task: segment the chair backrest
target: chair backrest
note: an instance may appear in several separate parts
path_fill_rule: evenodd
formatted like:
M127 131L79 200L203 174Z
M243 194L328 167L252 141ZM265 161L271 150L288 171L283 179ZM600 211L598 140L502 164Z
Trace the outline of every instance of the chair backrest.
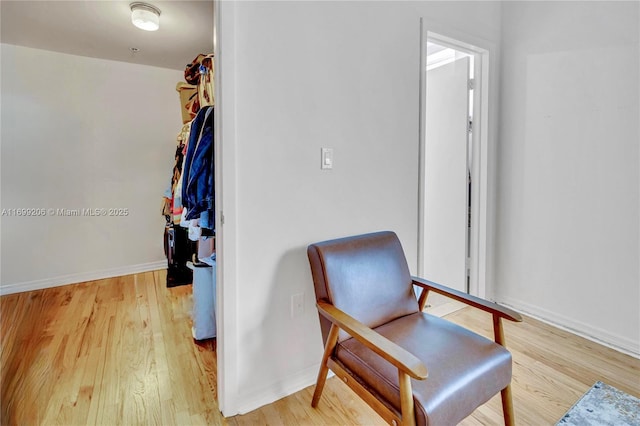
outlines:
M325 300L371 328L384 324L397 318L417 312L419 308L413 289L412 281L404 253L397 235L389 231L380 232L326 241L309 245L307 251L311 268L317 300ZM322 335L325 342L330 328L330 323L321 316ZM341 330L339 340L347 338L346 334Z

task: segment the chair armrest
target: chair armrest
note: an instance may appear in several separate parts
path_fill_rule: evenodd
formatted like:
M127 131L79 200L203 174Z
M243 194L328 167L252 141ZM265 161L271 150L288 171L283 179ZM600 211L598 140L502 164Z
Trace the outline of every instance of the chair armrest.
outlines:
M322 301L318 301L317 306L320 314L338 326L367 347L395 366L401 371L418 380L423 380L427 378L427 368L417 357L398 345L352 317L343 311L337 308L333 305Z
M513 310L489 301L459 291L427 280L412 276L413 284L421 287L427 290L444 295L458 301L506 319L517 322L521 322L522 318L520 314Z

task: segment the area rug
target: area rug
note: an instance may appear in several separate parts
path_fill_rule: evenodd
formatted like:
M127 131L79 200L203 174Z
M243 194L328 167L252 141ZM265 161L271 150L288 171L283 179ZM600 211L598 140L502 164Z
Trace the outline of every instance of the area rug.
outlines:
M582 426L640 426L640 399L626 393L604 383L598 381L592 387L563 417L555 426L565 426L569 425Z

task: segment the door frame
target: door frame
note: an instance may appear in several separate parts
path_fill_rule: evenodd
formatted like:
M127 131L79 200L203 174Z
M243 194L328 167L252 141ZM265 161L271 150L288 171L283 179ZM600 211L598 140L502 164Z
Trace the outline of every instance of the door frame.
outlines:
M215 199L216 217L216 284L217 366L217 390L218 408L225 417L237 414L238 372L237 352L238 348L237 317L237 231L236 216L237 206L235 166L236 162L235 65L235 2L214 0L214 14L213 36L214 44L214 89L215 103L214 126ZM224 51L220 45L224 40Z
M481 297L486 297L488 246L488 200L489 178L488 168L489 146L489 55L492 48L483 41L462 33L453 34L441 31L428 24L425 18L420 18L420 50L419 159L418 210L418 241L417 254L418 275L425 276L424 265L424 242L426 238L425 221L425 198L424 194L426 130L426 103L427 65L426 45L429 41L473 55L474 59L474 86L473 109L474 113L472 138L471 191L471 231L470 235L469 294Z

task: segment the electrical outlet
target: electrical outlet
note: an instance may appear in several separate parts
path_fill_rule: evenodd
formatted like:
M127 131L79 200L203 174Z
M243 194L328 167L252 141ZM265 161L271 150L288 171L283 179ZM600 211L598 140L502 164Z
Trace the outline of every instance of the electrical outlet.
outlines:
M291 318L297 318L301 316L304 312L304 293L299 293L291 296Z

